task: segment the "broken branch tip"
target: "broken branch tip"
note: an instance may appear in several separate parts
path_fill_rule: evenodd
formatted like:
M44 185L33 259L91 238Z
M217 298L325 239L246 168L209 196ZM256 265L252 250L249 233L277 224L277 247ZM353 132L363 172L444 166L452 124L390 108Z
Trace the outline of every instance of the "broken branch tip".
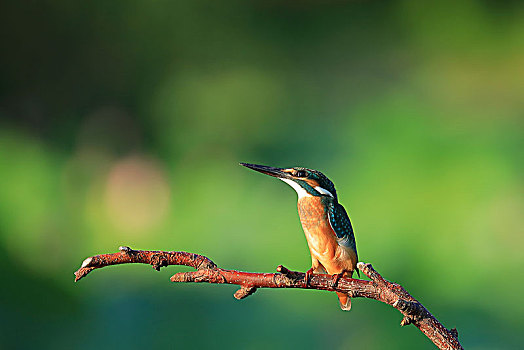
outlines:
M83 262L82 261L81 268L85 268L89 266L93 259L92 257L88 257L90 258L86 258Z

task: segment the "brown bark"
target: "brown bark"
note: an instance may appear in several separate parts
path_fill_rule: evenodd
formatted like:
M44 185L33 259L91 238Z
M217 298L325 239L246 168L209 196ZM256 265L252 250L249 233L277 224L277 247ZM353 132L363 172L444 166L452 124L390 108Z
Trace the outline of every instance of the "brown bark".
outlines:
M240 285L240 289L234 294L235 298L242 299L256 292L257 288L291 288L314 289L349 293L354 298L360 297L373 299L391 305L404 315L400 326L412 324L422 331L439 349L463 349L458 340L458 333L456 329L447 329L421 304L406 291L402 286L385 280L371 265L359 262L357 266L372 281L348 278L340 278L335 286L331 275L321 274L313 274L307 283L304 273L289 270L281 265L277 269L277 273L253 273L218 268L215 263L205 256L184 252L146 251L134 250L128 247L120 247L120 252L109 254L98 255L85 259L80 269L75 272L76 282L93 270L112 265L131 263L151 264L156 270L169 265L183 265L193 267L197 271L183 272L177 273L170 278L172 282L193 282L224 283Z

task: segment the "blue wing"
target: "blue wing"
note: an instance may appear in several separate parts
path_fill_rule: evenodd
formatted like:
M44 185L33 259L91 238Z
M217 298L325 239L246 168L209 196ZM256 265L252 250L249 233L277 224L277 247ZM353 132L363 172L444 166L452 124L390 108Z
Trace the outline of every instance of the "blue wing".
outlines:
M357 255L357 262L358 260L358 256L356 248L356 244L354 235L351 223L346 211L343 206L336 202L332 200L327 203L328 216L331 226L337 237L337 241L339 245L343 246L348 247L354 250Z

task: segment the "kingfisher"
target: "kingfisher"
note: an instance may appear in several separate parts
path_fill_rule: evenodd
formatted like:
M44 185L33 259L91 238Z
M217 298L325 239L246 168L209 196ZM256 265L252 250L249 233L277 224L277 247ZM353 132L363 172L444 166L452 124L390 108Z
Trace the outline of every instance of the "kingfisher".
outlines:
M335 287L341 277L351 277L355 269L360 274L356 266L358 259L355 238L350 220L346 211L342 205L338 203L338 198L334 185L324 174L319 171L302 167L281 168L245 163L239 164L254 170L278 178L292 187L298 193L298 200L297 204L299 216L311 255L312 266L306 273L305 279L307 284L312 273L327 273L332 275L331 286ZM349 294L337 292L341 309L347 311L351 309L351 300Z

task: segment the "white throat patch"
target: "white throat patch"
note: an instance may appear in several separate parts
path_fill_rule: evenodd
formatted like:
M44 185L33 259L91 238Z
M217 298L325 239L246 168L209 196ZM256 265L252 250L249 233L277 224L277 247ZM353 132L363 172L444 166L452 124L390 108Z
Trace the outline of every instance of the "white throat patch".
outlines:
M333 194L329 191L319 186L314 187L314 188L318 193L324 194L330 196L330 197L334 198Z
M280 178L280 179L288 184L296 191L298 195L298 199L300 199L307 196L313 196L310 194L304 189L299 185L293 181L289 179L284 178Z

